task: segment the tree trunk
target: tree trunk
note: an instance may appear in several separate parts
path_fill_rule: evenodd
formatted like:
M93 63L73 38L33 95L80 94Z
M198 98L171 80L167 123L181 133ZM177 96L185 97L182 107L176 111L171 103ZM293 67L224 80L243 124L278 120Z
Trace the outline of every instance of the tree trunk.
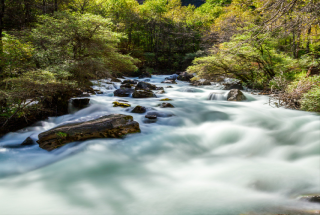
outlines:
M3 35L2 34L4 26L3 20L5 8L5 0L0 0L0 62L2 62L1 57L2 59L3 49L3 43L2 39ZM2 75L3 69L1 63L0 66L0 78Z
M58 0L55 0L55 6L54 11L57 12L58 10Z
M310 38L311 30L311 26L310 26L307 33L307 39L306 52L309 53L310 53Z

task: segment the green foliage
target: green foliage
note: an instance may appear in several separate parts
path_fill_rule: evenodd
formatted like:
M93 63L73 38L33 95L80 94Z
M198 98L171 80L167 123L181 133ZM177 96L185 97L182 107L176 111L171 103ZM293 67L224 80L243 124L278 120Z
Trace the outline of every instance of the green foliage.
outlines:
M303 95L301 102L301 109L303 110L315 112L320 112L320 83L319 81L318 85L313 87L313 88Z

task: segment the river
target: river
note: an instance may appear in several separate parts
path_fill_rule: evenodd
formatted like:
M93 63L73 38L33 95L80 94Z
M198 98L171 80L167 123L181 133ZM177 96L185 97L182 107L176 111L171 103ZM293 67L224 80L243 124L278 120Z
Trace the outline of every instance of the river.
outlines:
M158 98L135 99L113 97L113 88L95 87L103 90L104 94L92 96L89 107L67 115L49 118L19 132L10 133L0 139L0 215L16 214L45 215L61 214L94 215L224 215L243 214L247 212L278 212L283 209L320 210L320 205L295 200L300 194L320 194L320 116L312 113L269 107L268 97L244 93L248 100L241 102L229 102L218 96L219 100L208 100L211 92L226 93L215 86L192 87L186 82L177 81L173 88L165 88L166 94L157 94ZM15 147L31 135L34 139L41 132L62 124L77 121L82 121L113 113L131 114L140 125L141 133L129 135L123 139L97 139L72 143L50 152L44 150L35 145L28 147ZM142 114L130 113L127 108L112 107L112 102L118 99L126 99L132 106L141 105L162 112L165 117L159 117L156 122L147 121ZM175 108L157 108L161 98L170 98ZM153 76L150 83L160 86L169 86L161 83L166 76Z

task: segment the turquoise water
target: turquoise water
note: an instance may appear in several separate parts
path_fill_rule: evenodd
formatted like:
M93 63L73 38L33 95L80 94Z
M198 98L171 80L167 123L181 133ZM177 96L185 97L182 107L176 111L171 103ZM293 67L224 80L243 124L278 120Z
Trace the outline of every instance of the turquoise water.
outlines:
M277 212L283 209L299 209L320 210L320 205L296 201L296 197L302 194L320 193L320 118L317 114L269 107L267 96L256 96L246 93L248 100L243 102L227 102L220 95L218 100L208 100L211 92L224 94L228 91L218 90L216 86L192 87L185 82L179 82L171 88L165 88L166 94L157 94L158 98L139 99L125 98L132 106L141 105L149 108L149 111L160 111L171 117L160 117L155 124L145 120L144 114L133 114L127 109L112 107L112 102L119 98L113 96L113 87L96 86L105 93L101 95L92 96L89 107L71 114L43 121L22 131L8 134L0 140L0 214L49 214L69 214L144 215L205 215L238 214L248 212ZM30 135L36 139L39 133L61 124L77 121L82 121L113 113L130 114L138 121L142 132L138 134L132 134L123 139L97 139L72 143L50 152L41 149L36 145L30 147L14 148ZM161 98L171 98L175 108L157 108ZM150 81L158 86L168 86L160 83L166 76L154 76Z

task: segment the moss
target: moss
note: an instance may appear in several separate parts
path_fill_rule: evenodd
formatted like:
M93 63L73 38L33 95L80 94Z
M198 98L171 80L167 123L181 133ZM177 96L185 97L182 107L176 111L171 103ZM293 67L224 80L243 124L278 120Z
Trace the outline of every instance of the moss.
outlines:
M163 99L159 100L161 101L171 101L173 99L165 98Z
M116 101L112 103L114 104L113 107L118 107L119 106L124 108L128 107L132 107L131 106L130 104L122 103Z

